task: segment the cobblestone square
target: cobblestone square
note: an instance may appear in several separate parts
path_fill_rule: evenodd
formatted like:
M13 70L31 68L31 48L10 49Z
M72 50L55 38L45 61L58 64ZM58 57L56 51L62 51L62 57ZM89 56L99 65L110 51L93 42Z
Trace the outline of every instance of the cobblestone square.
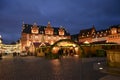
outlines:
M95 58L87 59L82 59L75 57L68 57L60 59L55 59L51 60L43 58L37 57L29 56L27 57L20 57L8 58L4 58L1 60L0 61L0 80L98 80L100 78L105 76L106 74L100 72L99 69L96 69L94 64L98 62L96 61L100 61L104 60L100 58L100 59Z

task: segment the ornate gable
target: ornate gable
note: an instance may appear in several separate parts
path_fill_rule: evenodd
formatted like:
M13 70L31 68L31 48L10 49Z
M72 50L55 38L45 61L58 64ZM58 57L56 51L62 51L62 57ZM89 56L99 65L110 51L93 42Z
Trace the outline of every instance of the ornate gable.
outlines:
M58 31L59 31L59 35L64 35L64 28L61 26Z
M45 29L45 34L52 35L53 35L54 30L51 26L50 22L48 22L48 24L46 28Z
M35 22L34 24L31 28L31 33L36 34L40 33L39 32L39 28Z

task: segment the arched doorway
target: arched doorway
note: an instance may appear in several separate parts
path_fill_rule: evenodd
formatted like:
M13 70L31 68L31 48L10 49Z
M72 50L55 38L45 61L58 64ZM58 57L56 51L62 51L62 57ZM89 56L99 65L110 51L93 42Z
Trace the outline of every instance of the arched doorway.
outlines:
M82 50L82 49L78 44L73 41L69 39L64 39L60 40L56 42L51 46L51 50L52 54L56 54L60 56L81 56Z

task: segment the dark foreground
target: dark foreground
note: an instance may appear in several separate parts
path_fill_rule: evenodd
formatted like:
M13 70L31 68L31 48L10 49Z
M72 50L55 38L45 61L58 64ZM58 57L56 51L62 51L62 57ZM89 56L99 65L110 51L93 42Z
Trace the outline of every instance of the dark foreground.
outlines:
M8 58L4 58L1 60L0 61L0 80L98 80L102 77L106 76L106 74L105 73L101 73L101 71L97 68L101 67L96 64L99 62L104 62L105 59L103 58L96 58L82 59L75 57L68 57L60 59L49 60L44 58L35 57L31 57L32 56L28 57L20 57Z

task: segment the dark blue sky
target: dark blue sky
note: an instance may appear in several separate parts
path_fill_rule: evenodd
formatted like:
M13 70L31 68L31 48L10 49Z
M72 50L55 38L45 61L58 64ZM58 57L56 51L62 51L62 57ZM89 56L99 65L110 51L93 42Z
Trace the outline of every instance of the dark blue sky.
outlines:
M40 25L47 25L47 22L50 21L52 26L59 27L59 26L63 26L72 34L80 33L78 32L82 29L93 27L92 26L94 24L97 29L103 29L107 28L112 25L119 24L120 24L120 0L0 0L0 34L2 35L4 42L9 42L18 40L20 37L21 36L22 22L29 24L33 24L35 22Z

